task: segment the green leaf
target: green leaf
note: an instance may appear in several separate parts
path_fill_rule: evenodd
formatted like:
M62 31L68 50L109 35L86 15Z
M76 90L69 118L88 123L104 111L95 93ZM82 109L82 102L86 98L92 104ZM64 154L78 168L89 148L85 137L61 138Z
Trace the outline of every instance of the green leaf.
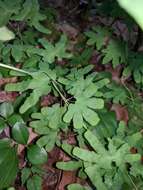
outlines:
M67 189L70 190L91 190L91 188L89 187L83 186L79 184L71 184L69 185L68 185Z
M12 135L15 141L20 144L27 144L29 136L29 132L27 128L24 123L18 122L16 123L15 124L12 128Z
M97 190L101 190L100 189L104 190L108 190L106 186L102 180L102 177L100 176L100 172L96 166L89 166L91 167L87 167L85 170L88 176L95 187L97 187Z
M85 125L84 122L85 121L89 123L90 125L95 126L99 121L99 119L98 114L92 109L102 109L104 106L104 101L102 99L98 98L85 96L85 94L81 94L81 96L77 97L76 98L76 102L74 104L70 104L68 107L68 110L64 116L63 120L68 123L70 123L71 120L73 120L73 124L75 128L79 129L83 127Z
M15 38L15 34L11 31L5 26L1 27L0 28L0 41L9 41L14 39Z
M26 0L23 4L23 6L20 12L19 13L19 14L13 16L13 19L17 21L25 21L31 26L36 27L34 28L38 30L38 31L46 34L50 34L51 32L51 31L42 25L41 22L42 21L46 19L46 16L40 13L39 8L40 8L39 4L37 0Z
M25 113L25 112L36 104L41 96L44 95L48 94L51 90L50 82L50 78L49 78L48 73L50 73L49 75L53 75L51 76L56 77L52 71L53 70L46 69L49 71L44 71L47 73L41 72L42 71L32 73L32 78L18 83L12 84L7 84L5 90L10 91L25 91L29 89L33 90L30 95L31 96L27 97L24 103L20 108L20 113ZM46 84L48 85L45 85Z
M18 122L24 123L24 121L22 117L20 116L22 115L16 114L12 114L9 118L8 116L7 122L8 120L8 123L12 126L16 124Z
M4 118L8 118L11 114L12 116L12 114L14 111L12 104L7 102L5 102L1 104L0 107L0 115L4 117Z
M11 19L13 14L18 14L19 11L21 7L21 1L19 0L12 1L10 0L6 0L4 1L0 1L0 26L3 26L7 24L10 19Z
M86 48L82 53L75 55L74 56L71 61L71 64L76 65L87 65L85 64L89 63L90 60L92 56L93 50L93 48Z
M0 189L3 189L9 186L14 181L17 174L18 168L18 160L15 148L11 147L9 141L7 139L4 139L0 140L0 156L1 154L0 159Z
M24 185L30 176L31 172L30 168L26 168L26 167L22 169L21 176L22 185Z
M141 53L138 53L130 52L129 59L129 65L126 67L125 68L123 72L123 75L127 77L128 77L132 74L134 79L137 84L141 84L142 86L143 82L143 66L142 62L143 56Z
M60 105L59 104L55 104L51 107L45 107L41 109L41 120L45 121L47 120L47 126L51 128L51 129L55 129L55 130L59 128L60 127L61 127L63 112L64 114L64 107L60 107ZM34 117L34 114L32 114L32 117ZM45 119L46 116L46 120Z
M30 145L32 146L28 147L27 156L28 159L32 164L37 165L43 164L47 162L48 158L47 153L44 148L41 148L37 145Z
M40 176L36 175L32 176L27 182L27 189L30 190L41 190L42 188L42 178Z
M40 165L35 165L31 167L31 170L33 174L39 174L37 175L42 176L46 174L46 170L43 169L43 167L42 169Z
M42 48L38 49L40 48L33 48L31 47L27 49L27 53L32 54L36 54L40 56L42 56L44 62L46 62L53 63L55 60L56 57L58 60L62 60L64 58L68 58L68 59L72 57L72 54L71 54L67 52L66 53L67 45L67 37L64 35L62 35L59 41L54 45L46 40L47 39L39 39L40 44L44 47L44 49Z
M57 168L63 170L69 171L73 171L79 169L81 166L82 168L82 163L81 162L73 161L69 161L67 162L57 162L56 165Z
M37 21L33 23L33 25L39 32L47 34L51 34L51 31L49 29L38 22ZM39 14L39 20L41 20L41 16ZM38 17L37 16L37 18L38 18Z
M89 38L87 42L88 45L96 45L97 50L100 50L103 46L105 42L105 38L110 36L110 32L105 28L98 26L95 27L94 28L93 26L92 31L85 32L85 35Z
M15 190L15 188L13 187L11 187L6 190Z
M44 147L45 145L45 149L49 152L54 148L57 137L57 132L53 131L49 131L48 135L43 136L39 138L37 142L36 142L39 147Z
M23 46L21 45L13 45L11 50L11 54L15 60L17 62L23 61L22 60L22 59L24 55Z
M91 181L96 188L100 190L101 188L106 190L111 187L121 187L124 183L125 179L126 180L130 183L126 176L124 173L129 173L127 167L127 163L131 166L135 164L140 163L141 155L138 153L133 155L130 151L131 147L136 147L139 143L143 136L139 133L134 134L130 135L125 135L125 124L122 122L120 122L119 126L116 131L116 135L114 135L112 139L107 137L106 141L102 142L98 139L97 134L98 133L93 133L89 130L86 131L84 136L89 144L94 150L95 151L91 151L84 149L76 147L73 150L73 155L82 160L84 164L85 172L89 177ZM120 171L121 174L117 175L117 171ZM120 186L119 186L118 182L118 178L120 181ZM103 178L107 180L103 181ZM136 174L138 171L139 170L136 170ZM140 175L140 171L138 174L139 175Z
M106 154L106 151L102 144L98 139L96 136L97 135L94 135L91 131L87 130L89 131L86 131L84 135L85 137L88 141L90 145L97 153L102 154Z
M125 44L123 42L115 40L110 40L108 45L107 48L102 51L104 56L102 63L105 64L111 63L109 62L111 61L112 63L114 68L118 65L122 63L125 63L126 61L125 48Z
M120 6L128 12L136 21L140 26L143 30L143 11L142 13L143 1L141 0L132 1L130 0L117 0Z
M67 75L67 79L63 81L60 77L60 82L66 85L66 90L67 88L68 93L74 95L75 101L75 103L73 103L69 104L68 109L66 113L63 118L64 122L69 123L73 120L73 124L75 128L79 129L83 127L87 123L88 123L93 126L97 125L98 121L99 123L99 118L97 112L96 114L96 109L102 109L104 106L104 102L102 98L98 98L102 96L102 93L98 90L108 83L110 81L107 79L103 79L98 81L94 83L93 81L95 76L93 75L88 75L84 80L84 75L88 73L93 68L89 66L86 67L78 70L72 70L70 74Z
M30 121L30 126L34 128L36 133L43 135L45 136L42 136L38 139L37 144L41 147L46 147L44 148L48 151L51 151L53 148L57 139L58 131L59 133L60 128L63 129L68 126L62 121L62 118L65 111L65 108L60 106L59 104L55 104L51 107L46 107L42 108L40 113L34 113L32 114L32 118L36 120L31 122Z
M120 103L124 105L126 102L127 104L128 97L128 93L127 91L123 86L115 84L116 83L111 83L113 84L109 84L107 87L107 91L104 93L104 97L108 99L112 99L113 101L113 103L120 104Z
M95 132L98 138L101 142L104 142L105 138L112 137L114 135L115 135L116 130L118 126L117 124L116 117L115 113L113 112L109 112L109 110L100 110L102 111L98 111L98 116L99 114L100 121L97 125L95 129L92 132L94 133Z
M82 160L86 162L88 162L95 163L97 159L97 156L95 152L93 151L86 150L76 147L73 149L73 154Z
M66 143L63 143L61 146L62 149L71 157L73 157L72 151L74 146Z
M4 132L3 131L7 126L4 119L0 118L0 133Z

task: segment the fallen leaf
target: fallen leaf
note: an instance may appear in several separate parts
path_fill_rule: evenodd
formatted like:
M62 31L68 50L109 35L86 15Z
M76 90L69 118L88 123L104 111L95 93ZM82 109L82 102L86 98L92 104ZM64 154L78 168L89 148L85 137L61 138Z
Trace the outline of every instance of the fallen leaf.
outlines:
M41 100L41 104L40 102L41 106L42 107L46 107L52 105L54 103L56 103L54 102L58 99L56 97L49 94L47 95L42 97Z
M17 96L18 96L18 93L16 92L10 92L0 91L0 103L5 102L11 102L15 101Z
M124 106L119 105L121 104L113 104L111 108L112 111L115 111L117 120L119 121L123 121L127 124L129 120L129 116L127 108Z
M58 24L57 27L57 29L61 31L67 35L67 37L68 35L70 39L75 39L79 33L78 29L72 26L67 23L61 23L63 24Z
M8 78L0 78L0 86L1 86L8 83L16 83L17 81L17 77L12 77Z
M59 185L58 190L65 190L65 187L69 184L77 182L76 181L76 172L70 171L63 171L62 177Z

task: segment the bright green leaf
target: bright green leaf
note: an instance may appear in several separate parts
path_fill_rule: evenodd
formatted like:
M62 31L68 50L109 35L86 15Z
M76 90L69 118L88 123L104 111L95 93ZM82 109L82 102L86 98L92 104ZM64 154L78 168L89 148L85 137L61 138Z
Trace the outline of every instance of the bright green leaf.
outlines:
M143 5L143 1L141 0L131 1L133 0L117 0L120 6L128 12L136 21L140 26L143 30L143 10L142 12Z
M15 34L11 31L5 26L1 27L0 28L0 41L9 41L14 39L15 38Z
M57 162L56 165L57 168L63 170L69 171L73 171L79 169L81 166L82 168L82 163L81 162L73 161L69 161L67 162Z

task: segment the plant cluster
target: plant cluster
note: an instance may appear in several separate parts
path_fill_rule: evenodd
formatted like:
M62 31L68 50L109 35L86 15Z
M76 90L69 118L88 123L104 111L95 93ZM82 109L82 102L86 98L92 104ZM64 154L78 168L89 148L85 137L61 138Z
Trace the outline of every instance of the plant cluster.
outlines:
M13 102L9 101L0 101L0 189L4 189L10 187L18 175L22 185L29 190L38 190L42 189L42 179L45 173L42 165L48 162L48 153L53 150L55 146L59 147L70 157L70 161L57 161L56 166L59 170L76 171L78 176L82 179L88 182L84 185L74 183L67 186L67 190L90 190L95 187L98 190L143 189L143 172L142 157L143 153L142 144L143 140L142 133L142 125L143 123L141 115L143 108L142 98L137 93L143 88L143 70L142 65L143 55L135 51L128 46L130 42L117 36L113 28L106 26L95 26L82 33L82 42L77 40L75 47L73 49L71 40L66 33L62 33L52 26L54 21L52 16L55 14L48 9L42 10L37 0L17 0L13 1L9 0L0 0L0 90L0 94L2 93L6 96L12 96L15 92L16 96ZM109 72L105 70L99 72L91 62L91 58L96 50L100 55L100 63L105 69L107 65L115 69L121 66L120 78L123 79L119 82L115 81ZM129 118L128 124L123 121L117 121L115 114L111 109L111 105L121 105L128 108ZM55 97L55 101L51 105L41 106L42 98L49 95ZM19 167L19 160L18 156L21 145L23 144L25 165L24 167ZM70 144L67 139L63 139L62 134L74 133L74 139L75 143ZM97 6L97 12L105 10L106 3L102 3ZM31 135L31 131L36 134L36 138L30 142ZM132 81L132 87L124 79ZM48 24L46 14L51 18ZM130 31L130 25L127 23L127 27ZM81 47L79 52L77 47Z

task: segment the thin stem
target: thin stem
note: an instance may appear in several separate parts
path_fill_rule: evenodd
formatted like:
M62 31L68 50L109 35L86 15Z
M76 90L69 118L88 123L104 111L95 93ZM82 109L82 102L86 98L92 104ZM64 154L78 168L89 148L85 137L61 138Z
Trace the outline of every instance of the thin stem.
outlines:
M22 69L19 69L9 65L7 65L0 63L0 67L7 69L8 69L22 73L26 74L31 76L33 74L29 72ZM63 100L66 104L68 107L68 101L63 95L60 91L56 84L54 83L58 83L56 81L52 80L52 83L54 87L60 95Z
M134 98L132 93L130 89L127 87L125 83L122 83L125 88L128 92L132 101L133 102L134 102Z
M136 190L138 190L138 188L134 182L129 174L127 174L131 182L135 189Z
M7 69L8 69L22 73L29 75L31 75L33 74L29 72L22 69L19 69L15 67L8 65L7 65L0 63L0 67Z
M63 95L58 88L55 83L56 82L52 80L52 83L54 87L60 95L63 100L68 107L68 103L69 105L68 101Z

